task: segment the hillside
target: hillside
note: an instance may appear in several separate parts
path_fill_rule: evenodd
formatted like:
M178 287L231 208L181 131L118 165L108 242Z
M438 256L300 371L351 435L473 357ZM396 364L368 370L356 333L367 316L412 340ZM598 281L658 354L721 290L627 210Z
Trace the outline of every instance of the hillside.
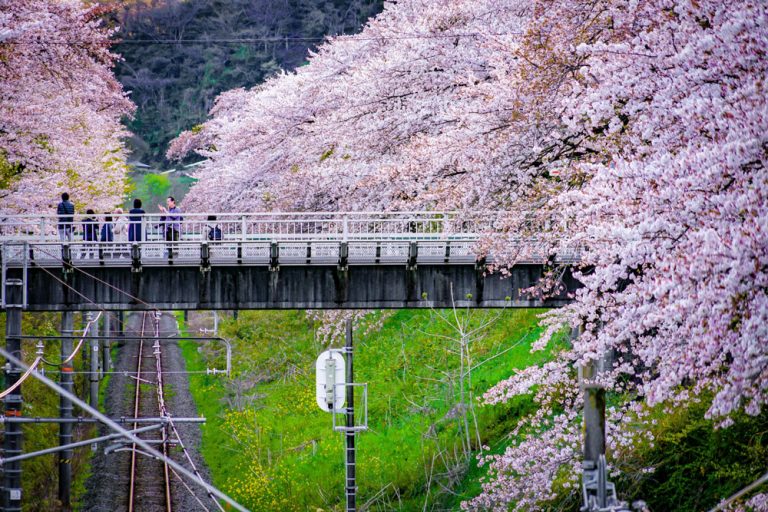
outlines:
M164 167L167 143L181 132L203 122L219 93L241 87L253 87L280 70L290 70L304 63L308 51L316 47L325 35L357 32L366 20L382 9L382 0L255 0L179 0L116 2L106 0L106 5L118 4L111 23L120 25L119 42L113 49L124 58L116 66L115 74L137 107L135 118L126 125L134 135L129 143L133 159L158 167Z
M469 345L474 369L465 385L465 401L461 404L458 346L451 324L441 318L445 311L403 311L386 316L382 329L356 333L355 365L356 381L368 383L368 410L370 430L358 435L359 504L367 504L373 510L455 509L460 500L479 491L477 479L467 488L463 479L474 467L478 436L495 451L507 444L505 436L520 413L532 406L531 400L519 400L503 407L478 408L474 397L515 370L547 359L544 353L529 354L530 346L539 333L535 310L471 312L473 328L491 322ZM220 334L232 340L234 376L230 383L220 377L191 375L191 386L200 411L209 419L203 430L202 451L216 484L252 510L335 510L343 496L343 437L332 431L332 419L315 404L314 361L323 348L315 339L315 327L303 312L264 312L241 312L239 319L223 321ZM184 351L189 370L223 365L223 352L199 351L189 344ZM471 450L466 452L463 410L468 413ZM199 317L192 325L201 325Z
M537 325L538 310L472 311L470 326L489 325L470 345L472 364L471 382L465 382L466 403L475 403L474 411L461 407L456 333L451 312L406 310L374 318L377 328L356 330L355 367L356 381L368 383L369 431L357 435L359 506L367 511L458 510L462 501L478 495L488 466L477 467L478 435L487 453L499 453L518 439L509 435L520 417L538 407L530 396L517 398L504 405L480 406L475 399L487 388L518 370L551 359L551 354L529 351L542 330ZM219 334L233 342L233 378L230 382L220 376L192 374L189 381L199 412L209 419L202 429L202 451L215 485L252 510L267 511L342 510L344 466L343 437L332 431L332 418L317 407L314 395L314 359L327 348L316 340L317 326L303 312L253 311L220 321ZM716 430L714 421L705 419L708 399L675 408L660 407L652 412L654 426L641 447L618 463L622 473L617 483L624 499L646 501L652 511L705 511L762 474L768 451L765 435L768 413L754 418L741 414L730 429ZM224 350L212 343L201 349L191 343L182 346L189 371L224 366ZM558 495L547 510L578 511L578 487L569 486L563 473L554 485ZM212 328L211 313L192 313L187 329ZM463 410L468 410L471 453L466 455L463 440ZM562 334L555 347L566 344Z

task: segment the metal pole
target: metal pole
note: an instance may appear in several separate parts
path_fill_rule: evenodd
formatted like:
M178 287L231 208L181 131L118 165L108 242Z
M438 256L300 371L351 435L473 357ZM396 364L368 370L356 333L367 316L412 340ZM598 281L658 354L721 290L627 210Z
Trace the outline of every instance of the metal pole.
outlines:
M103 328L104 334L107 338L102 343L102 357L101 372L100 374L103 378L104 372L108 372L111 365L111 356L110 352L111 348L111 338L112 334L111 315L106 313L103 316Z
M71 462L74 452L70 448L60 452L58 457L59 479L59 499L62 505L62 510L67 511L71 510ZM62 394L60 400L60 418L65 421L60 424L59 443L62 446L72 443L72 423L68 420L72 420L72 403ZM70 361L62 365L60 375L60 383L61 387L71 393L73 392L73 365ZM74 314L70 311L63 311L61 319L61 334L65 336L71 335L73 331ZM61 338L61 361L67 360L73 349L73 342L71 338Z
M605 391L602 387L594 383L590 384L584 382L584 456L585 462L590 461L596 465L601 455L605 455ZM582 376L585 381L596 377L596 370L597 362L593 361L583 367L583 375Z
M125 317L124 312L121 310L117 312L116 338L118 336L118 347L121 347L123 344L122 338L125 334L124 329L124 325Z
M346 393L347 397L346 418L346 430L345 434L346 442L346 483L345 487L346 507L347 512L356 512L356 466L355 439L356 433L354 430L355 423L354 410L354 386L351 384L354 382L353 367L353 338L352 321L348 319L346 322L346 342L345 346L346 362Z
M19 279L9 279L3 284L6 288L6 350L9 354L17 359L21 359L21 331L23 291L23 282ZM14 512L21 511L21 496L22 492L21 477L21 465L19 461L8 464L4 469L3 481L2 503L4 512ZM22 454L22 429L21 424L13 424L6 427L3 444L3 457L14 457ZM10 417L20 417L22 413L22 395L20 386L15 392L5 397L5 416ZM16 383L20 377L21 369L7 360L6 365L6 386L10 386Z
M125 437L125 433L119 432L98 437L72 443L65 446L54 447L19 455L11 458L6 458L0 459L0 464L5 465L47 454L59 452L63 449L70 450L77 447L86 446L109 440ZM126 431L132 434L136 434L152 430L157 430L162 428L163 424L156 424Z
M605 465L605 390L599 383L593 382L600 370L601 360L591 360L580 368L580 385L584 394L583 414L584 418L583 473L583 487L591 489L596 483L596 488L589 492L594 492L595 505L601 509L607 505ZM578 337L583 331L583 326L578 329L572 331L572 339ZM586 507L591 506L589 502L582 504Z
M14 457L10 457L6 459L0 459L0 464L11 464L15 462L29 459L43 455L47 455L51 453L61 452L62 449L67 450L71 450L78 447L92 445L126 436L123 432L118 432L114 434L110 434L69 444L65 446L58 446L24 454ZM158 430L164 427L162 424L156 424L127 431L132 434L138 434L152 430Z
M92 339L90 342L90 365L89 380L90 384L89 403L94 409L98 409L99 389L99 341ZM98 322L93 322L90 328L93 331L89 334L98 335ZM92 321L94 317L94 312L88 312L88 321Z

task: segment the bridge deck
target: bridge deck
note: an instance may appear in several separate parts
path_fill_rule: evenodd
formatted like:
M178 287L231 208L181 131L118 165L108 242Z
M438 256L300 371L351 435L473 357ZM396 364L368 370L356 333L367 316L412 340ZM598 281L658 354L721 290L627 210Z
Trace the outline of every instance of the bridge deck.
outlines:
M257 309L451 307L526 307L563 305L578 284L566 273L564 293L545 301L530 299L520 291L539 281L547 264L578 262L577 251L551 258L532 236L508 242L518 246L522 256L507 278L487 273L487 265L494 261L492 253L477 257L479 241L495 231L500 214L468 218L448 213L412 212L397 214L219 214L209 221L209 214L185 215L182 221L170 221L158 215L142 215L132 229L140 228L141 240L128 242L126 234L116 236L117 241L82 240L87 228L84 215L62 224L56 216L6 217L0 229L3 280L15 276L26 282L25 306L32 310L93 309L95 303L107 309ZM168 228L178 230L178 241L164 241ZM60 241L61 227L72 240Z

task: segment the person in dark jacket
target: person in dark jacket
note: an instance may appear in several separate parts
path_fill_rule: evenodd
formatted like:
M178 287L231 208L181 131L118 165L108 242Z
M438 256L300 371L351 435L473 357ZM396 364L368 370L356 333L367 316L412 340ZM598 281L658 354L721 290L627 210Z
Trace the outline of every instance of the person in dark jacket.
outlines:
M137 242L142 241L142 228L143 216L146 212L142 208L142 201L136 197L133 202L133 207L129 212L129 221L128 238L129 242Z
M109 212L105 212L105 216L104 223L101 228L100 235L100 242L113 242L114 240L113 226L112 221L112 217Z
M216 222L217 218L215 215L209 215L207 219L209 224L207 226L208 230L207 239L211 241L222 241L222 231L220 227Z
M89 217L84 218L82 222L83 232L83 242L98 242L99 238L99 224L93 215L95 215L94 210L89 209L85 212ZM96 245L90 244L84 244L84 249L83 256L93 257L93 252Z
M58 232L61 241L66 241L71 242L73 235L73 226L75 207L69 200L69 194L65 192L61 194L61 202L57 205L58 225Z
M104 222L101 227L100 236L100 242L114 242L113 219L109 212L105 212ZM102 247L103 253L109 256L113 256L115 248L113 244L109 244Z

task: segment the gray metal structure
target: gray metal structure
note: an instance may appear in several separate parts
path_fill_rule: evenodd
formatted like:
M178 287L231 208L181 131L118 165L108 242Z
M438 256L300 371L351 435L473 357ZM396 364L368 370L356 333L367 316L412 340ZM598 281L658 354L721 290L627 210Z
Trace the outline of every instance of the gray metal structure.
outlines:
M345 378L346 384L346 399L345 464L346 471L345 480L346 512L356 512L356 497L357 493L356 478L356 459L355 442L356 432L355 427L354 392L354 378L353 355L353 329L351 320L347 319L345 333L346 374Z
M206 215L187 215L182 223L181 239L171 250L154 226L163 225L159 217L145 216L147 239L137 242L59 242L55 234L56 217L9 217L0 230L2 277L18 277L25 282L24 306L30 311L95 310L93 302L107 310L141 310L150 306L161 310L318 309L362 309L458 307L557 307L566 304L578 283L566 272L562 292L543 301L520 292L536 284L550 265L577 262L580 256L577 247L553 254L533 235L509 239L518 261L506 277L487 271L495 261L493 252L479 259L475 252L482 238L494 232L504 213L478 214L475 218L436 212L409 212L393 214L354 213L342 214L219 214L215 224L222 230L222 240L208 240ZM81 219L76 219L72 228L77 235Z

